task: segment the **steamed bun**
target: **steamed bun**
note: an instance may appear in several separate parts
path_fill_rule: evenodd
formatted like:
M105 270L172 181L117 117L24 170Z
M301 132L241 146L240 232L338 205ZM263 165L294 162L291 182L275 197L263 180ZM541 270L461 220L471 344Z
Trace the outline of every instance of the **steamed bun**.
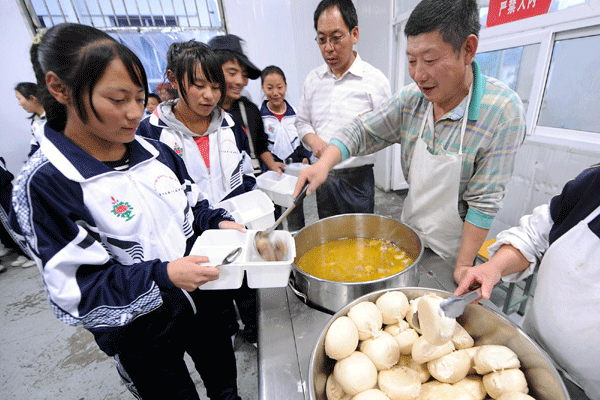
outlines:
M389 291L378 298L375 303L378 306L382 313L383 319L383 323L387 325L394 324L402 321L408 312L410 306L408 299L404 293L399 291Z
M516 354L508 347L501 345L483 345L475 355L474 360L475 369L479 375L484 375L491 372L505 369L518 368L520 367L520 363Z
M444 299L434 294L429 294L421 297L417 305L419 325L423 336L430 343L439 346L444 344L450 340L454 334L456 329L456 319L447 317L443 315L440 308L440 304Z
M325 351L326 355L335 360L339 360L349 356L351 354L356 350L359 341L358 330L353 321L348 316L342 316L333 321L328 330L325 339Z
M389 369L397 364L400 353L399 347L397 342L392 335L384 331L380 335L375 338L371 338L361 342L359 349L371 359L379 371Z
M458 350L427 362L427 367L431 375L438 381L451 384L456 383L465 378L471 367L471 361L469 355L464 351Z
M390 399L385 393L378 389L370 389L356 395L356 396L352 397L352 400L390 400Z
M451 341L446 342L445 344L440 346L436 346L431 344L421 335L414 343L412 347L412 357L416 362L420 363L424 363L435 359L450 353L454 350L454 346Z
M332 373L327 379L326 384L326 396L327 400L349 400L353 397L346 393L338 382Z
M515 368L513 369L508 369L490 373L484 376L483 377L483 383L486 390L492 399L497 399L502 395L507 393L516 392L528 393L528 388L526 379L523 373L520 369Z
M415 400L420 393L421 383L416 371L406 367L397 366L389 370L379 372L378 383L380 390L387 394L391 400Z
M361 392L375 387L378 375L376 367L367 355L358 351L354 351L350 356L336 362L333 373L336 380L345 392L351 395L355 395Z
M372 302L368 301L364 301L352 306L348 312L348 316L355 324L358 330L359 338L361 340L365 340L378 335L383 325L383 319L381 310Z

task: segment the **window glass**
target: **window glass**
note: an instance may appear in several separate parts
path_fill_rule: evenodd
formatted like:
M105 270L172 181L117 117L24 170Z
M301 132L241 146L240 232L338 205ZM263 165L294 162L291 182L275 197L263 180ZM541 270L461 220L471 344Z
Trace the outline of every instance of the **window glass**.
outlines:
M596 35L571 39L559 40L555 42L548 76L539 117L538 124L542 126L600 133L600 97L597 90L600 86L600 75L596 73L600 60L600 53L594 50L600 48L600 35Z
M539 44L533 44L508 49L476 54L475 58L480 67L483 74L500 80L517 93L523 102L526 112L529 103L529 99L533 82L533 74L539 50Z

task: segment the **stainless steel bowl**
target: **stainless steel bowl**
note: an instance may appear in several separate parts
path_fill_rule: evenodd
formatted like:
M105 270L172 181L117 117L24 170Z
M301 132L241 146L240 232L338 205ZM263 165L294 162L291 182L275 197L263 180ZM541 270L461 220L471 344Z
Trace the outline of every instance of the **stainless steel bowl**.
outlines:
M296 257L293 264L289 287L309 306L333 314L350 302L368 293L387 288L418 286L418 275L417 266L423 254L423 244L418 234L410 227L398 221L386 217L370 214L345 214L323 219L299 231L295 237ZM343 282L331 281L315 277L297 267L296 263L302 256L315 247L328 242L346 238L371 238L389 240L399 246L415 261L404 270L396 274L373 281L359 282Z
M568 392L562 380L548 355L526 334L519 327L504 316L485 306L472 304L467 306L464 314L457 320L475 340L475 345L498 344L507 346L516 353L521 363L521 368L525 375L529 386L529 394L537 400L571 400ZM310 400L327 400L325 392L325 386L327 378L333 370L336 361L326 356L324 346L326 333L333 321L339 317L346 315L351 307L360 302L367 301L375 302L378 297L389 291L402 291L410 300L429 293L434 293L444 298L450 296L449 292L426 288L409 287L405 288L381 290L361 297L348 304L333 315L321 333L310 357L308 382Z

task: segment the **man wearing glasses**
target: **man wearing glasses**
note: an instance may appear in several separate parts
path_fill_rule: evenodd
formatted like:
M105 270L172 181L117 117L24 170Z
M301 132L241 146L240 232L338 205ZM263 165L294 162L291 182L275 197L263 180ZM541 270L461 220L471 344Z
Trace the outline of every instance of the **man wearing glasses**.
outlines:
M309 147L317 158L321 156L333 134L350 122L357 116L375 109L391 97L389 81L382 72L362 60L353 47L359 40L358 18L356 10L351 0L322 0L317 7L314 16L314 24L317 34L315 39L321 51L325 64L311 71L305 81L301 100L297 112L296 125L299 136L305 145ZM348 158L330 171L326 182L317 189L317 203L319 219L343 213L374 213L374 181L373 166L375 159L375 154L366 156Z

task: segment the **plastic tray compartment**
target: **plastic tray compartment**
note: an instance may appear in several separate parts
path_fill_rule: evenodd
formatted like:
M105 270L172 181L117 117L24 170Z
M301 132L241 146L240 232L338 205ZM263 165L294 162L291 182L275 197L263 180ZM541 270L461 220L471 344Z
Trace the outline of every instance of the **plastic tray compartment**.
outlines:
M286 165L284 174L295 176L297 177L299 176L299 172L305 168L309 167L311 165L297 162L293 163L291 163Z
M243 263L249 258L246 246L246 234L235 230L222 230L216 229L205 231L195 242L190 252L191 255L198 255L208 257L209 261L206 265L218 266L222 262L226 255L238 247L242 247L242 252L234 262L228 265L219 267L220 271L218 280L207 282L199 288L204 290L225 289L235 289L241 287L244 275Z
M298 178L287 174L277 175L277 172L273 171L268 171L256 177L258 187L267 194L268 197L276 204L288 208L293 204L293 193Z
M249 229L263 230L268 228L273 225L275 221L274 214L274 206L268 195L260 190L253 190L215 204L215 208L223 208L229 212L237 222L245 226Z
M215 281L211 281L199 287L204 290L225 289L235 289L241 287L245 272L247 274L248 286L252 288L264 288L283 287L287 286L292 263L296 254L295 243L289 231L277 230L272 233L272 240L280 239L287 245L287 252L284 260L268 262L262 259L254 247L254 236L258 230L249 230L245 233L234 230L215 230L206 230L196 241L189 254L202 255L209 258L209 265L219 265L227 254L238 247L242 247L242 252L232 264L220 267L220 277Z

